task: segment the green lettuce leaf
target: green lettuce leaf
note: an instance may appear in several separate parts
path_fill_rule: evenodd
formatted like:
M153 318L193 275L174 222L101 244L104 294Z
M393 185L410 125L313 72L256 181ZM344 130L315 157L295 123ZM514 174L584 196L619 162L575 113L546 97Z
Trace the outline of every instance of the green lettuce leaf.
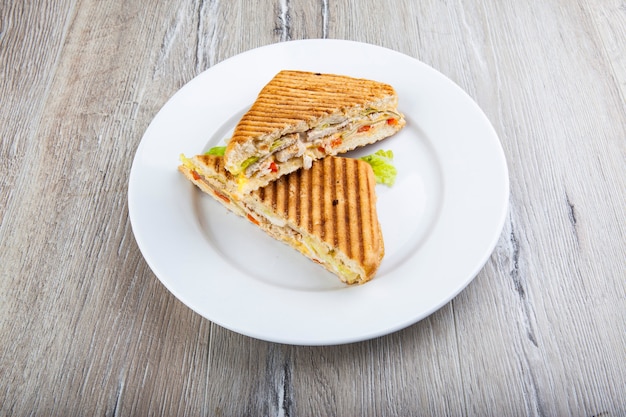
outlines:
M217 146L208 150L205 154L208 155L224 156L225 150L226 150L226 146Z
M390 149L389 151L379 150L373 154L362 157L360 159L368 163L372 166L377 183L386 185L391 187L395 182L397 174L397 170L393 164L393 153Z

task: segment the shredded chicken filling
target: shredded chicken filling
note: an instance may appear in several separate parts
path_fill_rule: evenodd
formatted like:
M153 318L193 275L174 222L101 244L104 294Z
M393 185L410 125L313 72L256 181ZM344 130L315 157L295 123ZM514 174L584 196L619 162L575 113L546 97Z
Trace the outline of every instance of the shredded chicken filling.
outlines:
M275 140L266 154L259 150L258 155L249 158L241 164L245 174L248 178L259 172L276 170L277 166L273 164L286 162L294 158L302 157L304 168L310 169L313 159L307 151L314 149L322 149L326 152L340 144L342 139L358 132L360 128L377 124L392 118L399 118L398 114L391 111L379 111L372 109L367 109L358 119L349 119L342 116L338 116L327 123L304 132L289 133Z

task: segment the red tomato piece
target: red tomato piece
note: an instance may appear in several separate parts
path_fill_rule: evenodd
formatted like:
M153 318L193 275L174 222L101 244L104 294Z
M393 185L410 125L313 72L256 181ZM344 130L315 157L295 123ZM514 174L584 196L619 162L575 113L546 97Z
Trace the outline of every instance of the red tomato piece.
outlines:
M227 203L230 203L230 199L226 196L222 194L217 191L214 191L214 193L217 197L221 199Z
M341 145L342 142L342 138L340 137L333 139L330 144L332 148L336 148L337 146Z

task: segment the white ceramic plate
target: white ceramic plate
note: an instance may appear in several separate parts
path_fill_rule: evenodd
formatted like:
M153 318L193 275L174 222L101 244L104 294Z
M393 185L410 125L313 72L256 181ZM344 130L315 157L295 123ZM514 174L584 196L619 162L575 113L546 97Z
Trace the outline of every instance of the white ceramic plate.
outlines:
M207 319L233 331L259 339L289 344L322 345L346 343L373 338L409 326L440 308L467 286L487 261L499 237L506 216L508 197L508 170L496 132L474 101L449 79L420 61L392 50L366 44L339 40L307 40L281 43L255 49L223 61L196 77L175 94L155 117L141 141L132 166L129 183L129 210L133 231L142 254L158 278L179 300ZM393 187L377 186L379 216L387 252L375 279L361 286L344 286L337 278L287 246L270 238L250 223L233 214L193 186L177 170L180 154L194 155L223 142L263 86L281 69L299 69L364 77L392 84L399 94L399 107L407 117L407 126L395 136L351 154L357 156L381 149L393 149L399 179Z

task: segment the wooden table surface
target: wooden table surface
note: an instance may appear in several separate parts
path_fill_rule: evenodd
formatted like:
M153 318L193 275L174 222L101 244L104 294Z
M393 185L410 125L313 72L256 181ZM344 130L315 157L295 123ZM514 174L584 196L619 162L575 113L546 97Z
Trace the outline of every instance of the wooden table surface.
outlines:
M626 407L626 5L623 0L502 0L342 1L324 0L130 2L122 0L7 0L0 7L0 415L60 415L373 416L625 416ZM510 172L510 211L495 251L473 282L453 300L427 318L403 330L371 340L335 346L291 346L262 341L231 332L199 316L169 293L148 267L135 242L128 216L128 179L134 153L150 121L173 94L196 75L227 58L261 45L307 38L349 39L391 48L427 63L460 85L483 109L500 137Z

